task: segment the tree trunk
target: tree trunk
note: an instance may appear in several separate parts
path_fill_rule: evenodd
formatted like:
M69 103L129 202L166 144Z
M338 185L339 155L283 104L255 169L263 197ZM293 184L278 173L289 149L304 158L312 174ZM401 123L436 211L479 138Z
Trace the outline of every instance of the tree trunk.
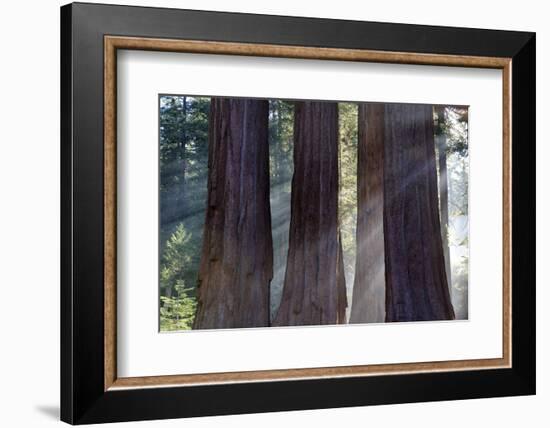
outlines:
M384 257L383 204L384 118L384 104L360 104L358 112L358 127L357 216L356 241L357 245L356 264L350 323L384 322L385 316L385 280Z
M435 109L437 117L437 124L435 136L438 154L439 176L439 192L440 212L441 226L442 242L445 261L446 275L451 294L452 294L451 272L450 259L450 253L448 235L449 220L448 195L447 155L446 150L446 137L443 125L445 119L444 106L436 106Z
M269 287L273 272L271 224L269 190L268 101L260 100L221 98L212 98L210 114L208 174L208 204L206 214L198 287L198 306L193 328L202 329L252 327L269 326Z
M338 216L338 107L336 103L316 102L296 102L295 107L294 136L294 172L292 183L289 247L282 300L273 324L278 326L295 325L312 325L345 323L346 293L341 244L339 237Z
M346 310L348 305L347 300L347 291L345 275L344 263L343 248L341 242L341 235L339 232L338 237L338 248L337 271L337 314L336 323L340 324L344 324L347 322L346 317Z
M455 319L448 289L438 207L437 178L435 159L433 115L432 105L386 104L385 110L384 185L384 221L386 288L386 322L403 321L442 320Z

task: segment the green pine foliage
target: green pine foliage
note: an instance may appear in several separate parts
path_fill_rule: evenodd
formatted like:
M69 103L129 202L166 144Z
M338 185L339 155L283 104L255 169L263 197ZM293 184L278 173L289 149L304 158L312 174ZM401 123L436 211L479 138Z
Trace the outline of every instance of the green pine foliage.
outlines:
M184 330L191 329L196 309L196 281L198 265L196 254L197 247L192 239L192 235L186 231L184 224L180 223L166 244L162 256L160 270L160 278L161 290L170 290L169 295L161 295L160 309L161 331Z
M166 244L162 255L162 259L160 271L160 282L167 285L173 284L175 289L177 284L181 284L189 286L194 282L193 278L189 276L189 269L193 261L193 258L188 250L191 245L191 235L185 229L183 223L180 223Z
M207 190L208 126L210 99L203 97L164 96L160 98L160 265L160 331L167 331L191 329L196 309L196 285L198 276Z
M196 299L186 295L186 290L184 293L179 296L174 298L163 296L160 297L161 301L160 314L160 331L169 331L190 330L192 327L196 309ZM178 289L179 283L175 285Z

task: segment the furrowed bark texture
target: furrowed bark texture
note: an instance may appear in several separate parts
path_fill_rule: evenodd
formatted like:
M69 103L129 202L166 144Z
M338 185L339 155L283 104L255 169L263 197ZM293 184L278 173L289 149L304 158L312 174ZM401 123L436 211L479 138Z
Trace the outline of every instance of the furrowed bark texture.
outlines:
M293 325L312 325L345 323L346 295L342 253L338 223L338 107L336 103L314 102L295 103L294 140L294 173L292 181L291 214L288 257L282 299L273 324L278 326Z
M433 113L431 105L386 104L385 111L384 178L384 221L386 288L386 322L401 321L442 320L454 319L454 313L450 298L447 282L438 208L437 177L435 158Z
M360 104L358 111L358 129L357 216L356 240L357 244L356 264L350 323L384 322L385 316L385 279L383 213L383 171L384 149L384 104Z
M341 235L339 232L338 239L338 249L337 272L337 314L336 323L343 324L347 322L346 315L346 310L348 305L347 298L347 291L345 278L344 261L343 251Z
M260 100L221 98L212 98L210 114L208 174L208 204L206 214L199 278L197 311L193 328L200 329L258 327L269 325L269 287L273 272L271 225L269 193L268 101Z

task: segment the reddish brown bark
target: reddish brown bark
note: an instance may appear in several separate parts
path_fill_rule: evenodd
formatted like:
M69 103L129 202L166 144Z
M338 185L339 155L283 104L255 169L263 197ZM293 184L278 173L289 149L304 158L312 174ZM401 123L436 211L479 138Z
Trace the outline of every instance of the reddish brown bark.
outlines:
M199 277L198 306L193 328L202 329L269 326L269 286L272 276L272 242L269 197L268 101L260 100L221 98L212 98L210 114L208 174L208 198Z
M384 322L385 316L385 281L384 258L383 207L384 112L384 104L360 104L358 111L358 149L357 172L357 219L356 238L357 246L355 275L350 319L350 323Z
M336 103L314 102L296 102L295 109L294 134L294 173L292 181L291 216L289 239L289 248L282 300L273 324L278 326L293 325L312 325L345 323L346 294L341 245L339 238L338 217L338 107Z
M347 322L346 317L346 310L348 305L347 298L347 290L346 286L344 265L343 250L341 242L341 236L339 232L338 239L338 249L337 272L337 313L336 324L344 324Z
M386 321L454 320L454 313L449 294L445 269L438 205L437 177L435 159L433 111L431 105L387 104L385 109L384 192L384 221L386 288Z

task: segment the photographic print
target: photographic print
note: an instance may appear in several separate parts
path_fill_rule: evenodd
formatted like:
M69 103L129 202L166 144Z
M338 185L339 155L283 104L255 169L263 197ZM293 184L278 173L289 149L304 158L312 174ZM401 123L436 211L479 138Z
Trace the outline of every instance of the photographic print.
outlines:
M468 320L468 106L213 97L162 93L159 97L159 238L159 300L160 331L423 321Z

